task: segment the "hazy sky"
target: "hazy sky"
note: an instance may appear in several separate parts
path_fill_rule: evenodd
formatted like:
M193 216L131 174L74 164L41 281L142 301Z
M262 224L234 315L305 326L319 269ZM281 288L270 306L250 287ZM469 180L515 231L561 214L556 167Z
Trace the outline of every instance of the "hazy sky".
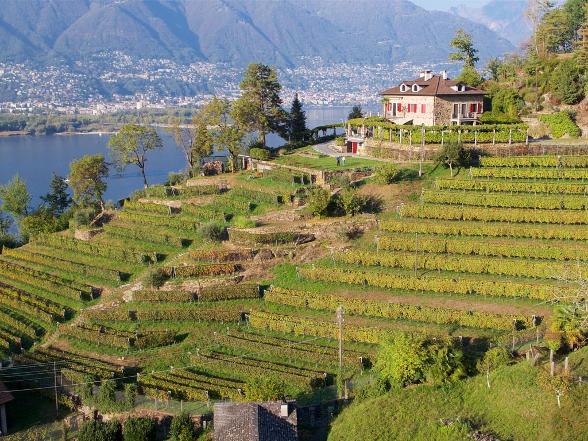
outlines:
M479 6L489 2L489 0L412 0L412 2L427 9L446 10L453 6L456 6L461 4L465 4L471 7Z

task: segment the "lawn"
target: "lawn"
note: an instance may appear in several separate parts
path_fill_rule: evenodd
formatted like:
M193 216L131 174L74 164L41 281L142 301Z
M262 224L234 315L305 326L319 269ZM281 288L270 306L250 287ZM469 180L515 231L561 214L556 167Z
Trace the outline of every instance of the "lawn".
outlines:
M305 168L327 171L346 170L350 170L367 167L375 167L382 164L382 162L373 160L355 157L345 157L344 165L337 165L337 161L335 157L309 153L304 155L296 154L285 155L278 158L274 161L280 164Z

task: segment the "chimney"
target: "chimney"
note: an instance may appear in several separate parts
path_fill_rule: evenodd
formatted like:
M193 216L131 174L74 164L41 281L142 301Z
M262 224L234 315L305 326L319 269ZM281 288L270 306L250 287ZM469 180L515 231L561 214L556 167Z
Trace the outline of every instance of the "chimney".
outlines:
M280 416L284 418L287 418L289 415L289 404L287 403L283 403L285 404L281 404L280 412Z
M442 71L442 76L443 80L447 80L448 79L448 75L446 70Z
M433 75L431 70L424 70L420 72L419 76L425 80L423 81L428 81L432 79Z

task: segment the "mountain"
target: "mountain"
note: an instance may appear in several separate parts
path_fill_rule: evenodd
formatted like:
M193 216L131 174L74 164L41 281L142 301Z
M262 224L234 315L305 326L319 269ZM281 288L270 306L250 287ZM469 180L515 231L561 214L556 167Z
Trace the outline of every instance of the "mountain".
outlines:
M426 10L404 0L2 0L0 15L0 61L18 61L29 60L42 62L56 58L75 60L103 51L118 51L144 58L167 58L182 62L204 61L228 63L239 67L255 60L283 66L299 66L303 57L321 57L326 63L339 62L370 64L388 64L409 61L416 63L442 62L447 60L450 39L458 28L463 28L472 34L483 58L499 55L514 49L510 43L482 24L473 22L457 14Z
M528 6L528 2L524 0L494 0L480 8L472 8L465 5L451 8L450 12L460 17L469 19L477 23L484 25L512 43L515 47L519 47L523 44L530 38L532 31L531 25L525 17L525 12Z

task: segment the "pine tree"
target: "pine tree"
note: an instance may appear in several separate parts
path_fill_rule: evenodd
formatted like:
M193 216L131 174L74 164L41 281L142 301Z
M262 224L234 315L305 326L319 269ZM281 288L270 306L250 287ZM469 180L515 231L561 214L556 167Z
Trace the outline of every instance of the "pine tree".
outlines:
M61 214L71 205L72 201L68 191L68 186L63 177L54 173L50 185L50 191L44 196L40 196L47 209L54 215L57 216Z
M583 26L581 26L578 32L579 38L576 43L575 56L576 63L579 68L583 71L586 76L588 69L588 2L585 6L585 20Z
M306 132L306 115L304 110L302 110L302 104L299 98L297 92L292 103L291 108L289 116L290 130L290 139L293 141L301 141L304 139Z

